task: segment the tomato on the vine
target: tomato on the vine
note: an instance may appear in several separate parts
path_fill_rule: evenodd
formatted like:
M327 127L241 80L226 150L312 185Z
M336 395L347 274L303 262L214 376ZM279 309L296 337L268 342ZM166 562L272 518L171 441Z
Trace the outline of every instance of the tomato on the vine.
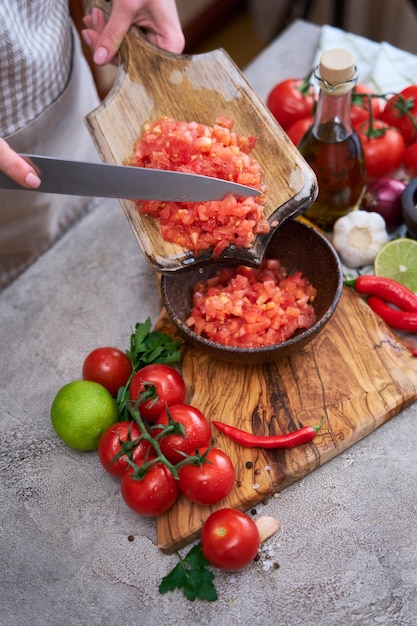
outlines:
M295 122L300 119L304 118L313 114L315 103L314 92L313 88L309 83L308 79L303 80L294 78L290 78L277 83L270 92L267 98L266 104L272 114L285 131Z
M135 469L131 467L126 470L122 477L120 485L122 497L129 508L142 515L147 516L157 516L167 511L175 502L178 496L178 482L170 471L163 463L159 462L151 466L143 477L139 479L135 474Z
M417 140L417 85L410 85L398 93L393 95L386 104L382 112L381 117L388 125L393 126L401 132L407 145Z
M417 142L416 142L409 145L406 149L403 156L403 163L406 170L409 175L413 177L417 177Z
M374 120L371 129L368 121L363 122L355 127L361 141L365 158L366 173L369 180L382 177L390 174L400 167L402 161L405 148L404 140L401 134L397 129L390 127L384 122L380 120Z
M311 127L314 121L314 116L308 116L297 121L290 126L286 131L288 136L296 147L298 145L303 137L306 133Z
M188 499L199 504L208 505L214 504L221 501L232 491L235 483L235 472L233 464L227 454L218 448L200 448L199 453L206 461L187 464L180 468L179 473L179 489Z
M137 445L114 461L113 460L120 452L124 444L133 442L142 434L136 422L121 421L123 422L117 422L106 429L99 440L98 449L98 456L101 464L108 473L120 479L129 466L128 458L137 465L141 464L145 458L148 459L155 457L151 444L145 440L141 440Z
M113 397L117 396L118 390L127 383L132 371L132 365L128 356L123 352L115 347L98 347L88 354L84 361L82 372L83 379L96 382L102 385L110 392Z
M136 401L138 397L145 389L145 384L149 383L155 386L157 395L157 399L151 399L139 405L139 410L142 417L151 422L155 422L159 415L167 405L179 404L184 402L186 394L186 388L185 383L180 373L174 368L168 365L155 363L146 366L140 369L132 378L130 385L130 396L131 400Z
M171 463L176 464L185 459L185 455L192 455L197 448L208 447L211 439L211 431L209 423L207 419L201 411L195 407L185 404L176 404L164 409L155 422L159 425L166 426L169 422L168 412L174 422L182 424L185 431L183 435L177 434L170 434L164 437L160 441L160 447L162 452ZM155 426L152 430L152 435L157 436L163 429Z
M355 126L362 122L370 118L370 109L372 112L373 119L379 118L382 110L381 99L374 97L359 97L357 96L375 95L375 92L367 86L358 83L353 89L352 93L351 118L352 126Z
M212 513L205 522L202 529L201 543L203 555L215 567L231 571L240 569L252 562L259 550L260 544L260 537L258 529L255 523L247 514L231 508L224 508Z

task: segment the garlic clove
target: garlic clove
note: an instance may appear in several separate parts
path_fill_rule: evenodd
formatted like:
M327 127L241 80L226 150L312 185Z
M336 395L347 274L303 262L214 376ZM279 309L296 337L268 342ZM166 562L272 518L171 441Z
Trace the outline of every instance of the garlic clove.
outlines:
M262 543L269 538L274 535L277 531L281 529L281 525L280 522L271 516L262 516L254 521L258 529L260 537L260 543Z

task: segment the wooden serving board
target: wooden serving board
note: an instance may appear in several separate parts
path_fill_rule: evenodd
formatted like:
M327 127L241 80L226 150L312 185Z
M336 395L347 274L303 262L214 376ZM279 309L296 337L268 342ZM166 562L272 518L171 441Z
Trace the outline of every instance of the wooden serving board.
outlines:
M265 216L273 229L308 208L317 196L317 183L315 174L275 120L265 105L224 50L220 50L198 55L184 55L169 53L151 44L137 28L131 28L121 45L119 70L114 86L103 102L84 119L101 159L105 162L123 164L131 162L135 145L141 135L144 125L166 116L179 120L213 126L218 115L226 116L234 120L234 130L242 135L256 137L256 145L250 154L259 164L265 189ZM125 199L120 203L145 257L156 271L166 273L187 268L193 263L211 259L211 251L204 251L198 256L180 246L166 242L161 236L159 222L151 217L139 213L133 200ZM273 232L269 235L257 235L250 249L238 249L231 246L222 253L223 258L237 258L246 264L259 264ZM87 11L96 5L108 13L110 4L104 0L86 0Z
M312 442L292 449L271 451L241 447L212 427L213 443L229 454L236 469L236 485L230 496L214 507L206 507L193 504L181 497L171 510L157 519L157 538L159 548L166 553L171 553L198 538L204 521L212 511L227 506L247 510L308 474L372 432L417 398L417 360L398 338L372 311L361 297L345 286L335 314L321 333L306 347L292 357L279 362L255 366L237 366L214 360L201 351L185 346L182 370L189 392L187 401L201 410L209 419L226 422L248 431L263 435L286 433L306 425L317 425L325 415L325 422ZM175 336L175 328L163 310L156 326L160 330Z

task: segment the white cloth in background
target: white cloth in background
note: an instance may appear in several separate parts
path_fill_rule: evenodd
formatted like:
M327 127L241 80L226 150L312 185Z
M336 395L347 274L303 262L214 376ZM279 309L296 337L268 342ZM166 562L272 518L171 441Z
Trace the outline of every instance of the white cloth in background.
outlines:
M378 93L388 93L397 92L409 85L417 83L417 56L400 49L386 42L377 43L366 38L329 26L322 26L320 39L314 63L317 64L323 51L333 48L343 48L349 50L354 55L359 74L359 83L366 84Z

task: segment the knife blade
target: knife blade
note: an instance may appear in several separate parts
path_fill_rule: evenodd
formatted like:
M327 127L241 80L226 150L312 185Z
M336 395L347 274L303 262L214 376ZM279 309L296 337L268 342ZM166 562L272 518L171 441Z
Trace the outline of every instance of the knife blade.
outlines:
M22 154L25 159L31 161L41 177L41 185L36 189L26 189L0 171L0 188L68 195L100 197L112 197L122 199L199 202L222 199L229 194L243 197L260 195L260 191L251 187L216 178L188 173L131 166L123 166L104 163L95 163L66 160L43 156Z

